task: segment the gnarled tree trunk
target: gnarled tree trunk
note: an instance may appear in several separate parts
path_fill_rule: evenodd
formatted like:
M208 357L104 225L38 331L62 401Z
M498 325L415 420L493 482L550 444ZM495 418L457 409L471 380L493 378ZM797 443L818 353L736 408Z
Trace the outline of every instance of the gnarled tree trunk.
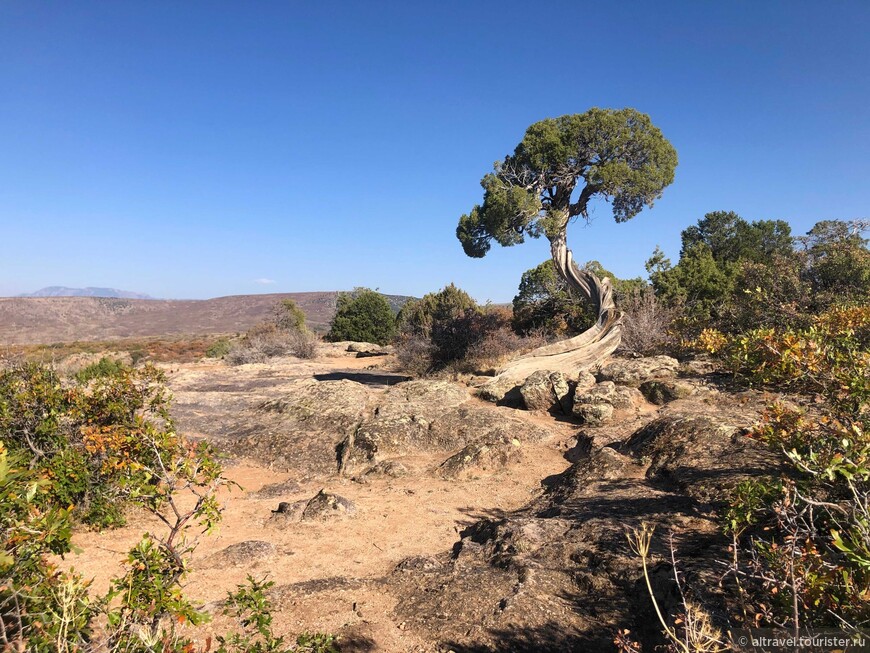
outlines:
M521 380L537 370L559 371L573 376L580 370L589 368L611 354L620 345L622 325L622 314L617 310L613 297L613 289L609 278L600 279L590 272L580 269L576 264L566 242L566 232L563 228L560 233L551 239L551 252L557 271L568 284L591 301L598 315L597 323L577 336L536 349L514 360L501 369L498 375Z

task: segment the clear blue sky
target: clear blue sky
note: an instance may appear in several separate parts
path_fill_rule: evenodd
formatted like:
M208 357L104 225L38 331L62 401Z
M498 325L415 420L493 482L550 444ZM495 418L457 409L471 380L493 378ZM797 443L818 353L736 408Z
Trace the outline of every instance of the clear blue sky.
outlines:
M2 0L0 15L0 296L28 292L47 285L110 285L162 297L201 298L229 294L378 287L385 292L419 295L453 281L481 300L507 301L514 295L521 273L549 256L544 240L506 249L495 246L485 259L467 259L454 235L457 218L482 198L478 179L515 146L530 122L599 107L631 106L648 113L680 153L676 179L656 205L625 225L613 223L607 206L598 206L592 226L574 225L568 239L578 261L597 259L620 276L638 276L656 243L676 259L680 231L711 210L734 210L748 219L786 218L800 234L821 219L867 217L870 198L870 1L850 2L436 2L225 2L169 1L115 2Z

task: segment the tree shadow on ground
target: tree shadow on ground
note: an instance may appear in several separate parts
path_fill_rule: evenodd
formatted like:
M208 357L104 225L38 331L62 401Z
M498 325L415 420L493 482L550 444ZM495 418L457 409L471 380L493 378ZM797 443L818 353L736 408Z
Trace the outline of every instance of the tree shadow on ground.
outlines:
M410 376L387 372L381 373L346 371L336 371L328 373L316 374L312 377L318 381L328 381L347 380L371 386L388 386L411 380Z
M532 628L509 628L494 630L489 633L492 644L465 644L457 642L442 642L441 647L457 653L574 653L614 653L613 635L605 631L595 634L573 630L558 622L554 622Z

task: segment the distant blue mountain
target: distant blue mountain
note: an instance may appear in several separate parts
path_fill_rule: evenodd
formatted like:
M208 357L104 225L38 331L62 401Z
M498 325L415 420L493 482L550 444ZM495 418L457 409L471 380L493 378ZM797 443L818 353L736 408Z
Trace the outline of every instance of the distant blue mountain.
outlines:
M73 288L58 286L49 286L41 289L33 293L18 295L21 297L93 297L114 298L137 299L154 299L145 294L109 288L90 287L82 288Z

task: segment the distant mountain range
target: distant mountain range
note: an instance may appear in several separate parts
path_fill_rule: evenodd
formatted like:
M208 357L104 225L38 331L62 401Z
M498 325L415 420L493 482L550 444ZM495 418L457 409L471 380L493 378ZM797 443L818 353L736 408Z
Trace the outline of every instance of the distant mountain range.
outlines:
M80 288L74 288L59 286L51 286L40 289L33 293L19 295L19 297L91 297L112 298L135 299L153 299L150 295L111 288L92 287Z
M334 313L339 292L304 292L257 295L241 295L202 300L173 300L96 296L60 296L53 294L38 296L0 298L0 345L31 344L187 335L230 334L244 331L273 316L276 304L283 299L293 299L306 315L308 326L316 331L325 332ZM385 295L395 311L412 297ZM47 293L55 289L45 289L39 293ZM99 291L107 289L84 289Z

